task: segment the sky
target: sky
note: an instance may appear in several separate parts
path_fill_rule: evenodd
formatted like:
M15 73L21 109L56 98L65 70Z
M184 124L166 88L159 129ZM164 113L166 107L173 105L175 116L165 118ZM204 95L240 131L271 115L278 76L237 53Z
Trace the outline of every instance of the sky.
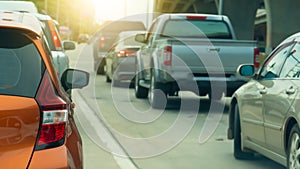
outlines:
M147 25L147 20L150 22L150 18L147 19L147 14L146 16L147 11L152 11L153 7L152 6L153 0L93 0L95 5L96 13L96 19L98 23L102 23L108 20L117 20L126 17L130 20L135 19L144 21L145 25Z

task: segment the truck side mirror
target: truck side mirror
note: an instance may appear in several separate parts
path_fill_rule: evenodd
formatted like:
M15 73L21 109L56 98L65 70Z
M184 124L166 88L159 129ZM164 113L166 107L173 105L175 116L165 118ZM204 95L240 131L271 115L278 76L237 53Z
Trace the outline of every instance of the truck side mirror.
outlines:
M137 34L135 37L135 41L142 43L145 43L146 41L146 36L145 35L147 34Z

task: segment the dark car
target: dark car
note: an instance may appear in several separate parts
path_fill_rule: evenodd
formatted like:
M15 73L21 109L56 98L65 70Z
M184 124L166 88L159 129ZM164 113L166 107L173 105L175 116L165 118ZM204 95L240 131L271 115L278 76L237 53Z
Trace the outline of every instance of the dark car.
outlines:
M300 116L299 112L300 108L300 54L300 33L289 37L280 44L268 57L263 64L260 70L254 75L254 65L241 65L238 70L240 75L253 78L249 82L237 90L234 94L230 105L228 139L234 139L234 156L238 159L243 159L252 157L254 152L258 152L279 163L289 168L300 169L300 130L299 128Z
M110 82L113 81L113 85L117 85L121 82L122 82L126 81L131 83L133 80L135 76L135 67L136 53L140 48L143 44L136 41L135 40L135 35L139 33L144 33L144 31L125 31L123 32L122 32L118 35L117 40L115 44L108 52L105 58L106 58L106 82Z
M142 31L146 30L144 23L139 21L126 21L120 20L118 21L108 22L104 24L106 26L104 26L94 35L93 39L94 39L93 43L94 67L98 74L103 74L105 73L104 69L105 63L105 56L109 49L110 50L120 32L125 31Z

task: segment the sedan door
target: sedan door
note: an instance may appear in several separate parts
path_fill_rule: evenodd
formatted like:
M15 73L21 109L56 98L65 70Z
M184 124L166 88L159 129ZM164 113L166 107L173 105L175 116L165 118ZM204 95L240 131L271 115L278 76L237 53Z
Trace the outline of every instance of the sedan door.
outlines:
M277 93L278 94L281 84L276 81L278 79L282 65L285 59L285 57L291 48L291 44L286 44L276 49L268 58L265 62L256 79L254 85L248 87L243 93L244 98L243 99L242 109L243 115L241 115L243 128L242 129L244 137L250 139L248 140L264 147L266 143L265 130L265 119L264 112L266 111L266 107L269 106L270 102L275 102L279 102ZM276 107L281 105L278 103L277 103ZM247 95L246 93L251 93ZM273 91L274 93L270 92Z
M279 79L273 80L273 86L267 89L267 93L265 95L264 99L265 109L264 114L265 122L264 122L266 137L266 143L268 148L282 155L285 155L284 144L284 133L283 133L285 117L294 101L297 92L297 88L293 79L299 80L300 74L300 45L296 43L295 47L292 43L284 49L285 53L281 52L283 54L282 57L285 61L280 71ZM292 50L290 50L292 45L294 46Z
M249 141L254 142L257 144L265 145L265 141L263 123L263 107L262 94L259 92L265 87L258 82L259 81L253 80L243 86L243 90L239 90L239 94L240 92L241 94L239 97L239 106L240 110L241 126L243 137Z

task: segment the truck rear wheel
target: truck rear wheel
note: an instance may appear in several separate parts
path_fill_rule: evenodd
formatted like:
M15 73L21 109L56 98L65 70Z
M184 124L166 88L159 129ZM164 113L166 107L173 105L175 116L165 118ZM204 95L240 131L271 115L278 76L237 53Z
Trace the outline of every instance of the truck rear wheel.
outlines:
M157 82L155 77L155 73L154 68L151 73L151 79L149 93L149 102L152 107L153 108L158 109L162 109L166 107L167 101L167 96L165 91L164 90L162 85Z
M148 89L142 86L141 87L139 83L140 79L140 72L137 72L135 77L134 80L134 84L135 94L136 98L147 98L148 96Z

